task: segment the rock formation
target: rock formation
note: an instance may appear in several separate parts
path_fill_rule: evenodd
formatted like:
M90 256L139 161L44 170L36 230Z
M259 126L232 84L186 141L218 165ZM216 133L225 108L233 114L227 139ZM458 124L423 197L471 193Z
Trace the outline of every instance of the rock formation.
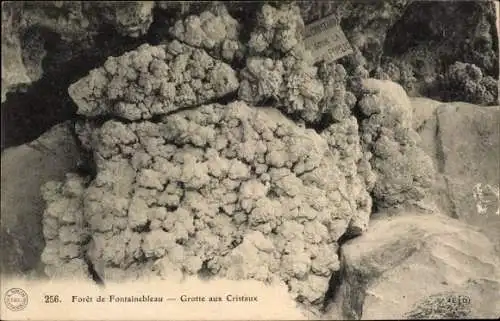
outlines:
M369 231L362 236L343 245L341 252L342 262L342 283L337 289L334 303L330 308L329 319L393 319L468 318L472 317L495 318L500 311L497 303L500 299L500 280L499 257L494 248L494 244L486 237L470 226L443 215L407 214L389 218L380 217L371 221Z
M498 199L499 108L490 106L498 103L498 72L491 67L498 59L489 3L445 6L439 3L431 7L446 16L456 11L458 17L442 22L423 4L409 0L394 0L372 3L349 1L338 2L225 4L152 2L59 2L2 4L2 59L2 99L7 107L7 131L23 132L12 120L26 118L38 132L50 123L41 124L38 109L12 110L22 96L18 84L25 83L31 95L51 89L58 103L47 116L53 122L69 116L72 121L56 127L33 143L4 150L2 156L2 212L2 247L9 247L2 266L21 266L15 273L42 272L48 279L72 279L105 284L135 280L180 280L187 278L246 280L283 284L300 308L314 318L347 318L490 317L499 312L494 303L500 288ZM303 37L308 23L332 13L352 47L352 53L337 60L314 61ZM404 42L405 33L416 26L433 32L420 43ZM475 28L444 38L470 9L473 13L464 24ZM433 49L426 63L419 62L415 53ZM81 68L55 72L57 61ZM469 101L446 103L411 95L423 95L448 101ZM30 103L54 105L53 101L38 98ZM103 51L86 56L96 45ZM33 128L25 137L38 136ZM67 106L66 116L56 115ZM46 165L54 159L58 168Z
M2 171L1 208L1 241L2 245L1 266L3 272L21 275L31 270L36 271L39 275L44 273L40 270L40 254L45 246L42 224L42 214L46 204L42 196L41 189L44 184L50 181L65 179L66 172L76 172L82 159L78 149L78 145L67 122L54 127L36 140L28 144L8 149L2 152L1 161Z

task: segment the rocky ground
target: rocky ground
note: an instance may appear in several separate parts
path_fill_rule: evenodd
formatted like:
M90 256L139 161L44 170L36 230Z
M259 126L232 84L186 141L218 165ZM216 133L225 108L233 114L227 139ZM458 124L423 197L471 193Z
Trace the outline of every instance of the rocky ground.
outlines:
M386 0L370 2L353 1L212 3L208 2L2 2L2 45L1 274L36 279L75 279L101 283L140 279L180 279L184 276L283 283L299 308L318 319L491 318L500 315L500 131L497 6L492 2ZM341 59L314 60L303 36L308 23L333 14L353 50Z

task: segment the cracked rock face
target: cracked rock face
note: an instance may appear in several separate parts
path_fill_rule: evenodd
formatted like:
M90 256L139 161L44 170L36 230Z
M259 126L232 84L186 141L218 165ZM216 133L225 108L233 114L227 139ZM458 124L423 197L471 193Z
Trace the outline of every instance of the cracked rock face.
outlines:
M59 245L59 258L72 264L87 255L100 276L104 281L148 277L169 277L173 275L205 273L231 279L251 279L286 282L294 298L308 305L321 302L327 289L330 275L339 268L336 240L346 231L347 227L364 229L368 220L369 199L362 182L354 179L359 152L349 155L340 155L348 149L347 143L328 141L312 130L299 127L290 121L277 110L251 107L242 102L235 102L228 105L210 104L164 117L158 122L143 121L126 124L115 120L108 121L92 133L92 144L97 162L97 175L83 191L81 183L70 177L64 185L47 185L53 196L45 196L49 203L45 216L58 217L59 235L51 234L57 243L47 243L45 258ZM87 251L66 253L84 239L84 235L90 235L90 243L82 247ZM59 261L45 260L49 270L63 265ZM358 130L351 120L345 125L347 132ZM88 232L74 221L88 223ZM74 231L71 237L60 229ZM56 209L61 206L67 210L64 214ZM355 139L349 142L356 145Z

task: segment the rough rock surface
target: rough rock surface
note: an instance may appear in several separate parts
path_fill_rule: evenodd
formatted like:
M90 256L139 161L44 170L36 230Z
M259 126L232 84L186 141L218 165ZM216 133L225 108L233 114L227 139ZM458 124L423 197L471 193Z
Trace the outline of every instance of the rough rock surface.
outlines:
M330 133L351 132L351 140L346 134L347 142L327 140L313 130L299 127L274 109L249 107L244 102L235 102L228 105L211 104L164 117L158 122L133 122L128 124L113 120L108 121L92 133L92 145L97 164L97 176L83 192L80 183L71 176L64 184L46 184L46 215L49 239L43 257L50 275L53 269L64 270L60 258L72 265L87 256L102 279L106 281L135 278L178 275L205 274L235 279L255 279L267 282L279 280L288 284L292 296L308 306L321 303L327 290L330 276L340 266L336 255L337 241L348 228L358 233L366 228L371 203L363 181L358 178L356 166L361 155L355 119L330 129ZM80 251L74 245L82 242L89 233L91 242ZM89 223L89 232L82 228L81 220Z
M440 75L438 79L439 84L436 86L441 100L448 101L463 101L477 104L486 105L499 104L498 98L499 82L493 77L484 75L480 68L473 64L457 62L450 66L444 75Z
M419 132L421 138L421 145L432 158L438 171L439 183L435 188L438 202L443 212L470 224L481 227L486 235L500 247L500 239L498 231L500 230L499 199L499 192L500 168L499 164L500 154L500 107L485 107L464 103L443 103L428 101L427 105L416 99L413 103L418 110L427 110L427 121L420 125Z
M410 0L366 1L346 0L348 1L304 1L298 2L305 22L308 23L325 16L332 14L336 16L349 41L366 58L366 66L369 71L373 70L379 65L383 50L384 44L388 31L401 16L412 1Z
M147 119L183 108L201 105L235 92L238 88L239 83L235 71L228 65L211 57L204 50L195 48L174 40L167 45L153 46L145 44L119 57L110 57L105 63L103 67L92 70L89 75L72 84L68 90L70 95L77 105L79 114L89 117L110 115L130 120Z
M131 37L138 37L145 34L153 21L153 9L156 4L152 1L104 1L96 2L74 1L4 1L2 5L2 103L6 98L7 92L14 90L21 84L27 85L41 78L44 72L42 63L46 53L45 48L47 43L56 38L67 47L71 48L67 54L58 53L59 63L69 60L82 50L91 50L94 39L104 27L110 28L120 35Z
M274 52L281 56L278 64L284 63L287 85L280 85L281 103L294 101L308 121L319 119L318 107L331 113L330 121L320 133L293 122L277 109L248 105L240 100L225 105L208 103L216 100L233 99L238 88L240 97L245 84L239 82L233 69L219 59L230 61L235 57L222 54L225 40L237 40L238 26L224 10L208 11L179 21L171 30L177 40L158 46L144 45L119 57L111 57L101 66L70 86L68 91L85 120L78 123L77 132L81 143L95 161L95 178L68 175L65 182L50 182L44 186L43 195L47 205L44 215L44 233L46 244L42 257L48 277L89 277L86 266L104 282L140 278L179 278L185 275L215 276L232 279L255 279L266 282L285 282L293 298L309 309L318 312L327 292L331 274L339 269L337 240L345 234L358 235L367 229L372 203L368 191L374 184L375 177L361 147L358 123L351 111L357 101L355 95L347 91L347 72L340 64L323 63L317 76L315 67L295 57L291 51L296 50L307 56L302 41L297 39L303 26L297 7L287 6L277 9L264 4L248 48L251 55L242 74L244 82L257 81L260 91L267 84L265 74L254 74L251 79L247 71L261 63L268 64ZM326 94L312 97L308 93L311 78ZM260 98L248 101L263 103L270 93L265 90ZM301 78L306 69L312 71L310 78ZM213 28L227 31L215 35ZM284 110L289 115L296 111Z
M387 60L389 66L396 66L399 71L392 75L406 74L410 77L390 78L404 85L412 81L415 93L446 101L464 100L471 103L493 105L498 104L498 79L499 51L498 32L496 24L495 1L415 1L408 6L403 15L388 32L388 36L384 45L384 55L383 60ZM480 81L470 78L467 84L463 78L458 86L455 82L449 82L447 74L453 73L455 63L470 65L486 78L492 77L494 90L480 90Z
M494 1L417 1L405 0L383 1L347 1L315 1L299 2L303 19L307 23L331 14L335 15L351 44L363 58L362 65L376 77L382 79L389 79L399 83L412 95L429 95L436 99L451 101L456 100L457 86L449 83L446 78L452 65L457 62L470 64L481 71L484 76L498 80L498 33L495 14ZM497 104L499 92L488 90L488 94L478 93L478 87L473 84L467 89L475 93L464 95L469 103Z
M72 175L65 182L46 184L43 194L48 206L45 212L44 231L47 242L42 258L49 276L86 276L86 263L104 281L150 277L179 277L184 274L285 282L294 298L308 307L320 305L325 298L332 273L338 270L337 240L344 235L356 236L366 231L372 207L371 190L379 208L395 207L424 198L432 173L428 160L416 144L417 138L411 127L411 107L403 89L395 83L364 79L369 74L360 66L324 62L315 68L301 38L303 23L297 7L286 5L279 8L263 5L247 48L249 55L239 83L234 69L221 61L220 47L224 37L215 41L208 33L212 24L235 33L238 28L224 11L191 16L177 23L171 32L180 39L160 46L144 45L119 57L110 57L104 65L70 86L69 92L78 107L78 113L86 118L77 131L83 146L94 155L96 177L90 180ZM227 105L207 104L217 99L232 99L238 89L238 97L248 102L236 101ZM301 125L324 120L320 134ZM360 127L353 114L358 94L360 98L358 109L364 115ZM264 104L271 98L279 110L250 105ZM283 114L298 120L297 125ZM183 28L192 32L180 33Z
M305 49L303 38L304 25L298 6L288 5L282 6L278 9L265 3L258 13L256 26L250 36L246 66L241 73L242 82L238 94L239 98L251 104L260 104L272 101L276 107L280 109L286 114L293 115L306 122L315 122L321 117L322 111L319 102L323 99L324 89L322 82L317 77L317 67L313 66L313 61L309 52Z
M90 19L95 19L95 24L110 23L120 34L132 37L138 37L145 34L148 30L153 21L153 9L155 5L155 1L101 1L91 5L85 2L82 2L84 12L91 12Z
M309 311L318 312L339 279L344 279L338 295L343 317L377 317L399 298L391 297L381 304L370 293L400 295L397 274L411 285L396 317L486 315L498 289L497 270L483 257L469 261L484 277L489 272L494 281L476 280L475 284L466 283L446 267L481 251L487 257L494 247L482 235L457 222L442 217L414 216L374 222L374 232L349 243L339 262L338 247L346 238L366 233L371 213L413 205L423 206L421 200L436 192L445 212L482 227L494 242L498 239L498 186L491 183L499 174L491 169L496 158L485 152L492 145L498 146L492 122L484 116L491 111L467 111L457 118L435 101L422 99L412 106L404 90L418 92L422 77L429 76L409 63L388 57L377 70L388 31L410 5L410 0L393 0L369 3L356 1L300 3L300 8L288 3L247 5L254 11L236 10L239 4L215 5L185 3L163 30L145 34L152 23L153 6L159 25L172 7L169 2L101 2L92 7L84 3L53 2L16 5L2 20L7 27L6 73L1 75L12 83L40 78L48 33L66 43L66 49L91 48L96 34L124 36L116 40L122 51L92 65L90 74L71 85L68 92L78 108L77 135L91 167L88 177L71 173L44 184L41 194L46 204L41 230L41 210L33 226L36 250L25 246L25 237L15 238L9 230L2 234L2 243L9 245L8 264L20 258L14 251L40 253L42 234L46 244L41 257L49 278L95 278L105 282L129 279L181 279L188 275L285 282L293 298ZM319 8L326 14L335 13L355 52L339 60L314 64L303 42L304 16L307 22L318 18ZM485 57L440 70L449 89L459 90L464 100L492 101L493 84ZM442 291L459 291L485 299L483 304L465 304L450 312L438 305L447 297ZM450 133L458 128L475 128L473 147L465 147ZM471 157L469 168L457 163L463 152L481 154L480 162ZM74 51L60 52L56 49L46 55L55 61L71 59ZM456 273L472 277L473 266L460 264ZM440 171L445 185L434 188L434 166ZM416 277L406 263L414 261L423 274ZM482 39L488 55L495 40ZM120 44L124 38L136 38L130 47ZM434 255L443 255L452 261L434 261ZM105 38L102 57L107 57L109 44ZM433 284L428 290L417 287L427 281ZM27 13L16 22L19 7ZM5 226L26 226L13 220ZM473 184L483 178L492 179L484 184ZM367 79L371 73L386 80ZM348 247L361 242L361 251ZM464 185L453 180L467 176ZM484 221L472 217L474 209ZM251 20L254 28L243 28ZM472 194L461 193L469 186Z
M241 27L240 23L229 14L225 6L216 4L199 15L190 15L183 19L177 21L170 29L170 33L177 39L184 43L197 48L203 48L213 56L223 60L227 62L231 62L237 58L242 58L244 46L239 40Z
M364 149L377 177L372 193L378 208L398 207L410 203L421 201L427 196L434 180L435 170L431 159L421 148L418 144L419 140L418 134L412 128L412 106L405 92L401 86L390 81L367 79L362 82L363 90L367 91L360 100L358 106L364 118L361 122L360 130Z
M356 96L346 88L353 78L366 78L368 73L364 67L364 62L357 62L360 53L345 63L346 68L341 64L327 59L315 65L309 52L305 46L303 37L304 33L304 25L299 7L291 5L283 5L278 8L265 4L257 14L256 26L250 35L247 51L246 65L240 74L242 80L238 94L238 98L255 105L271 103L298 122L304 122L310 124L318 124L326 119L330 123L343 120L351 115L351 111L356 103Z
M76 143L70 131L69 124L61 124L56 126L36 140L28 144L8 149L2 152L1 161L2 182L1 195L1 240L2 246L1 265L3 273L25 273L29 270L36 269L40 261L40 255L44 246L44 237L42 233L42 219L45 206L40 190L41 186L49 181L64 179L67 172L74 171L80 158Z
M428 98L422 97L411 97L410 100L412 108L413 113L412 122L412 127L422 138L420 142L421 144L429 141L422 136L424 130L431 122L435 120L435 114L436 108L444 103L439 101ZM432 149L424 148L427 153ZM427 130L426 133L431 131Z
M15 33L15 15L19 13L19 9L17 8L15 3L2 2L2 41L1 64L1 78L2 82L1 87L1 99L2 103L5 101L7 93L22 84L28 84L33 80L29 77L27 68L23 61L23 51L21 45L21 41Z
M468 225L443 215L407 214L393 217L383 217L372 220L368 231L361 236L344 244L341 250L343 281L337 292L336 303L330 307L329 318L354 319L451 318L496 318L500 312L500 258L493 248L492 242L482 234Z

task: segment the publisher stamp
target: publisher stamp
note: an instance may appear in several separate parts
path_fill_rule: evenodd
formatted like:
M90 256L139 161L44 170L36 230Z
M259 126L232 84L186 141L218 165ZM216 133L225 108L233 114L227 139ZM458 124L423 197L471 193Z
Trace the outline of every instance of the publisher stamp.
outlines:
M23 289L19 288L12 288L7 291L6 292L4 296L4 302L8 309L12 311L20 311L25 309L28 303L28 295Z
M305 28L304 40L306 48L311 51L314 62L317 62L323 60L336 60L354 52L349 42L341 28L335 15L331 15L307 25Z

